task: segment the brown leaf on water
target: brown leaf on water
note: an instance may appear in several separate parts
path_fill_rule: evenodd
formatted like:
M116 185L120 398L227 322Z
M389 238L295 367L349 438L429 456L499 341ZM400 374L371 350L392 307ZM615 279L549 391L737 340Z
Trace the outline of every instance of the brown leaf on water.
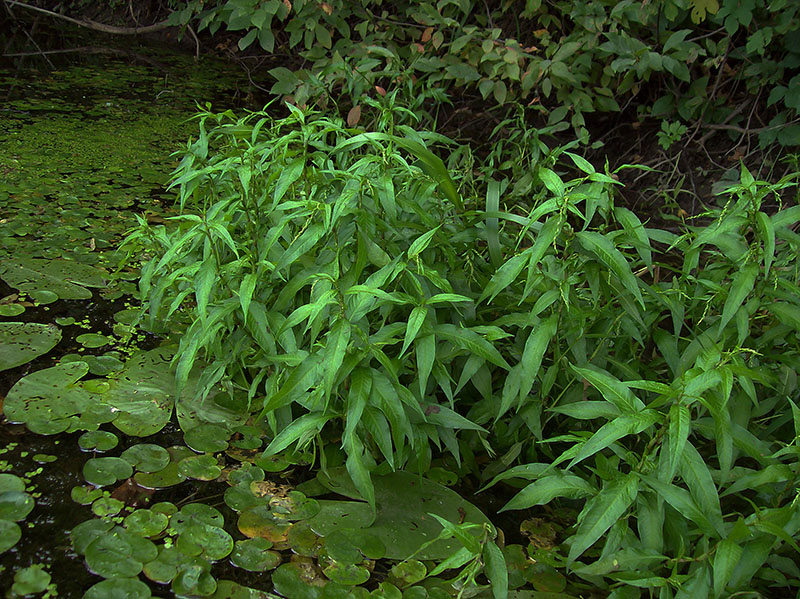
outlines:
M355 127L360 120L361 114L361 109L360 104L352 107L348 113L347 118L347 123L349 127Z
M138 485L133 478L128 478L111 492L111 498L121 501L131 507L141 507L148 504L155 490Z

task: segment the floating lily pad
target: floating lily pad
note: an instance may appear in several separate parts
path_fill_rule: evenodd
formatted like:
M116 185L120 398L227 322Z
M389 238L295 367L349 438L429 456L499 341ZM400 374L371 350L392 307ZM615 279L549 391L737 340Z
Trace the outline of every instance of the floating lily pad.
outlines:
M274 496L269 499L270 509L276 517L288 520L307 520L317 514L321 509L318 501L312 498L308 498L302 493L298 491L290 491L287 495L279 496Z
M51 463L57 461L58 457L54 455L50 454L36 453L32 458L33 461L39 464Z
M0 316L7 317L12 317L17 316L25 312L25 307L18 303L4 303L0 305Z
M17 260L8 259L0 261L0 277L8 283L11 287L29 294L35 298L44 291L55 294L62 299L90 299L92 294L86 287L105 287L108 280L108 274L104 271L88 265L71 261L56 259L52 260L33 258L24 258Z
M35 564L19 570L14 574L14 583L11 589L12 596L21 597L40 593L45 591L50 583L51 579L51 575L45 571L41 564Z
M289 530L287 537L287 542L292 551L298 555L309 557L314 557L318 556L323 546L323 542L321 537L312 531L307 522L298 522L293 524Z
M82 505L89 505L103 495L103 490L92 486L74 486L71 491L71 500Z
M140 472L156 472L166 467L170 461L170 455L168 451L159 445L151 444L137 444L123 451L120 457L125 460Z
M262 538L254 538L236 542L231 557L231 563L236 566L249 571L260 572L276 568L281 562L281 558L280 554L274 551L268 551L272 546L271 542Z
M239 449L248 450L254 450L260 448L263 443L263 431L257 427L245 425L234 428L235 438L231 441L231 445Z
M390 574L394 582L401 587L406 587L414 584L424 579L427 574L427 570L425 566L421 561L415 559L411 559L398 563L391 568Z
M0 371L16 367L27 363L39 356L46 354L61 340L61 330L53 325L34 323L5 322L0 324Z
M224 494L224 502L233 510L240 512L256 505L264 505L264 499L254 495L251 491L248 483L243 482L227 489Z
M183 506L172 518L171 525L171 529L180 534L185 530L191 526L204 525L215 527L224 527L224 517L216 508L202 503L193 503Z
M151 561L157 557L158 553L156 546L151 542L136 535L129 533L119 526L110 531L99 535L86 547L85 558L87 566L92 572L105 578L137 576L142 570L144 563Z
M339 564L356 564L362 562L364 557L354 543L345 535L341 531L335 530L325 538L324 547L326 555Z
M216 479L221 474L222 469L218 464L216 459L211 455L197 455L188 457L182 460L179 464L179 470L180 474L187 478L209 481Z
M91 484L100 487L114 484L115 482L129 478L133 474L133 470L130 464L121 458L117 457L102 457L89 459L84 465L83 472L85 480Z
M297 560L280 566L272 573L272 581L276 592L284 597L294 599L319 599L323 592L321 587L325 586L326 581L317 575L313 562L307 559Z
M217 424L204 423L196 426L186 431L184 435L184 441L190 448L198 452L217 452L224 451L228 446L228 440L231 434L225 427Z
M289 527L289 523L278 522L267 506L263 505L257 505L242 512L239 517L237 525L239 530L246 536L250 538L260 537L266 539L275 544L285 543L287 539Z
M17 523L10 520L0 519L0 554L1 554L15 546L21 537L21 529Z
M377 513L372 524L372 511L366 503L320 500L321 512L308 521L314 531L322 536L326 536L338 529L363 528L375 533L386 543L386 558L403 560L413 555L420 560L439 560L447 557L460 548L460 543L454 539L437 541L418 553L414 554L424 543L438 536L442 526L427 513L434 513L452 522L466 521L481 524L489 524L488 519L474 506L450 489L434 482L406 472L397 472L382 476L373 476ZM331 490L347 497L360 498L344 467L329 469L327 475L320 473L317 478Z
M252 481L263 481L265 477L265 474L264 470L248 462L245 462L239 467L231 471L229 475L230 483L235 485L244 482L248 483Z
M78 440L79 447L85 451L89 451L94 450L102 452L108 451L116 447L119 441L118 437L111 432L103 431L87 431L80 436Z
M228 580L222 580L217 582L217 590L209 599L283 599L276 595L263 591L243 586L235 582Z
M25 482L19 477L15 475L7 473L0 473L0 493L11 491L17 491L21 492L25 490Z
M103 397L104 401L120 412L113 424L126 435L143 437L154 434L162 429L170 419L173 410L175 385L174 375L170 370L171 350L160 348L148 351L136 353L125 363L125 367L115 378L110 380L110 389Z
M37 371L26 376L16 383L9 392L4 403L3 410L7 419L12 422L24 423L32 430L37 427L37 431L50 430L61 432L71 425L69 418L89 409L93 401L91 394L76 384L88 371L86 362L72 362Z
M107 345L112 341L107 336L95 333L84 333L76 337L75 340L84 347L94 349Z
M33 509L35 505L34 499L28 494L22 491L7 491L0 494L0 520L23 521Z
M92 519L83 522L74 527L70 534L70 538L74 548L79 554L84 554L88 545L97 538L106 534L114 527L114 523L109 520Z
M86 355L81 358L89 365L89 372L94 375L99 376L106 376L113 373L118 372L124 369L124 363L116 356L111 353L99 356Z
M149 587L139 579L135 578L111 578L97 583L87 590L82 599L147 599L151 597L151 593Z
M229 555L233 549L234 543L232 537L222 528L205 524L195 524L187 527L181 532L177 542L178 549L183 553L192 557L201 557L212 561L216 561Z
M93 513L100 518L108 518L116 515L125 507L125 503L117 499L110 497L101 497L94 501L91 508Z
M189 456L196 455L190 449L184 446L174 446L167 449L170 460L164 468L154 472L138 472L134 477L135 482L141 486L152 489L161 489L176 485L187 480L184 476L180 474L178 466L181 460Z
M175 594L181 596L197 596L204 597L212 595L216 590L216 581L209 572L210 564L206 563L191 563L193 564L181 566L172 582L172 589Z
M149 579L155 582L163 584L169 584L178 573L178 568L189 561L189 557L180 552L175 545L167 546L162 544L158 549L158 554L157 558L144 564L143 569L144 575Z
M333 562L323 569L324 574L332 581L349 586L354 586L362 584L368 581L370 576L370 571L365 567L358 565L345 563Z

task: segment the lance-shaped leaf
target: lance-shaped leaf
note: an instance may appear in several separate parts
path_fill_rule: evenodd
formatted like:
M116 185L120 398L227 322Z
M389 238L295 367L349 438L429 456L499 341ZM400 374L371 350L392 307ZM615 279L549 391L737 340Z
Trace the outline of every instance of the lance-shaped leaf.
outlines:
M568 563L572 563L592 545L614 524L623 516L638 494L639 480L636 474L632 472L611 482L596 496L589 501L584 509L584 515L580 522L568 555Z
M597 257L616 277L625 289L629 291L644 309L644 303L637 278L633 274L624 256L613 244L608 238L597 232L591 231L581 231L575 234L582 246Z
M585 442L570 463L568 469L583 460L606 448L624 436L631 434L638 434L654 424L659 418L657 412L650 410L646 410L636 414L627 414L620 416L604 425Z
M528 485L510 500L500 511L526 509L535 505L546 505L556 498L561 497L572 499L577 499L596 494L597 490L588 482L579 476L556 469L553 474L545 476Z
M729 292L724 305L719 327L720 334L739 309L746 298L752 292L759 269L758 265L754 264L746 264L739 272L731 284Z

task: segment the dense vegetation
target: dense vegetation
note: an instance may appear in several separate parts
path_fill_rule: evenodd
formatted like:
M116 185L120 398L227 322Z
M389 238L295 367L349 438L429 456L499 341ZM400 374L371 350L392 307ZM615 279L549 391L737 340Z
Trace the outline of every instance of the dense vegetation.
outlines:
M382 597L493 596L537 597L527 587L537 566L562 576L553 587L538 581L537 590L570 593L598 592L616 599L791 596L800 580L798 533L800 314L797 155L788 153L800 140L799 7L790 2L675 0L652 2L416 2L193 1L149 8L194 35L235 36L239 51L293 51L304 61L302 68L274 67L272 91L284 100L244 116L206 106L171 178L180 213L161 225L143 218L123 242L119 268L140 267L141 326L177 342L175 395L193 408L180 422L188 432L203 418L235 434L255 436L266 445L259 462L300 456L349 485L379 519L381 493L394 471L424 474L444 470L510 497L501 509L554 520L522 545L504 545L488 522L439 521L458 547L426 570L414 552L399 557L400 567L423 568L413 583L399 575L373 592ZM640 166L593 164L581 155L592 144L590 114L621 111L631 105L644 124L659 120L658 145L663 149L716 133L756 145L692 215L651 223L622 200L620 179ZM489 148L458 144L442 133L438 117L474 92L500 118ZM17 420L43 426L18 395L8 398ZM422 587L414 583L444 575L456 584ZM344 565L363 568L363 550ZM190 447L213 455L213 442ZM192 467L215 469L215 459ZM571 128L573 141L555 135Z

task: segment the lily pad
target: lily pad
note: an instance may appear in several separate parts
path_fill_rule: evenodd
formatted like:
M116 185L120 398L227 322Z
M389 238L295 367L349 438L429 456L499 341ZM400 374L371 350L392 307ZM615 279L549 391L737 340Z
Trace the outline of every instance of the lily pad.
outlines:
M230 554L234 546L233 538L222 528L205 524L197 524L186 527L181 533L177 542L178 549L183 553L192 557L201 557L213 561L219 560Z
M103 495L103 490L92 486L74 486L71 491L71 500L81 505L89 505Z
M21 537L21 530L18 524L10 520L0 519L0 554L1 554L13 547L14 547Z
M87 431L79 437L78 442L79 447L85 451L89 451L93 450L101 452L108 451L116 447L119 441L118 437L111 432L103 431Z
M108 518L116 515L125 507L125 503L112 497L101 497L94 501L91 508L93 513L100 518Z
M184 446L174 446L167 449L170 459L169 464L160 470L151 473L147 472L138 472L134 477L135 482L140 486L153 489L160 489L165 488L179 484L187 479L179 472L178 464L181 460L189 456L196 455L190 449Z
M277 518L289 520L306 520L317 514L321 509L318 501L312 498L308 498L302 493L298 491L291 491L286 495L273 496L269 500L270 509Z
M319 599L322 595L322 588L327 582L317 574L316 569L311 561L306 558L302 560L296 560L278 567L272 574L272 581L276 592L287 598L294 599Z
M121 458L117 457L102 457L89 459L84 465L83 472L85 480L91 484L100 487L114 484L115 482L129 478L133 473L133 469L129 463Z
M205 423L196 426L186 431L184 435L184 442L192 449L199 452L217 452L224 451L228 446L228 440L232 434L225 427L217 424Z
M95 539L108 533L114 527L114 523L109 520L92 519L83 522L74 527L70 534L70 538L75 551L80 554L84 554L87 548Z
M102 581L89 588L83 596L83 599L147 599L151 597L150 589L147 585L137 578L111 578Z
M159 534L165 530L169 522L169 517L165 514L148 509L139 509L125 517L123 524L126 529L133 533L143 537L153 537Z
M216 479L221 474L222 469L218 464L216 459L211 455L197 455L188 457L182 460L179 464L179 471L184 477L206 481L210 481Z
M172 518L171 525L171 529L180 534L185 530L192 526L201 525L206 525L216 527L224 527L224 517L216 508L202 503L191 503L181 508Z
M392 579L398 586L403 587L412 585L424 579L427 574L427 570L425 566L421 561L415 559L411 559L398 563L392 567L390 573Z
M236 542L230 559L232 564L242 569L254 572L261 572L276 568L281 562L281 558L280 554L274 551L268 551L272 546L271 542L262 538L253 538Z
M0 494L0 520L9 520L18 522L24 520L33 509L35 505L35 500L28 494L22 491L7 491Z
M169 584L177 574L180 566L190 561L190 558L179 551L175 545L167 546L162 544L158 549L158 554L157 558L144 564L143 569L143 573L148 579L161 584Z
M413 474L399 471L383 476L373 476L377 512L372 523L372 510L365 502L359 502L320 500L321 511L308 521L313 531L322 536L327 536L337 529L366 529L377 534L384 542L387 549L386 558L404 560L411 556L423 560L441 560L451 555L462 546L454 539L440 540L416 553L424 543L437 537L442 527L427 513L433 513L452 522L466 521L481 524L489 524L489 520L473 505L448 488ZM321 472L317 478L331 490L347 497L361 499L344 467L329 469L327 476Z
M0 473L0 493L11 491L25 491L25 482L19 477L15 475L7 473Z
M90 299L92 294L86 287L105 287L108 281L108 273L100 269L77 262L57 259L50 260L35 258L25 258L17 260L8 259L0 261L0 277L17 290L28 293L35 298L38 292L45 291L53 293L62 299Z
M0 306L0 316L7 317L13 317L18 315L24 313L25 307L18 303L2 303Z
M267 592L243 586L235 582L228 580L222 580L217 582L217 588L215 594L209 599L283 599L278 596Z
M41 564L35 564L19 570L14 574L14 583L11 589L12 596L16 596L20 597L40 593L46 590L51 580L51 575L45 571Z
M107 336L95 333L84 333L76 337L75 340L84 347L94 349L107 345L112 341Z
M286 542L290 525L285 522L279 522L266 505L257 505L242 512L239 517L237 525L239 530L246 536L250 538L254 538L258 537L266 539L276 545Z
M130 447L121 453L120 457L128 462L140 472L146 472L150 473L159 471L166 467L170 461L170 455L168 451L159 445L151 444L138 444Z
M61 338L61 330L53 325L34 323L5 322L0 324L0 371L16 367L27 363L39 356L44 355L57 345Z
M86 547L85 558L87 566L92 572L105 578L137 576L142 570L144 563L151 561L157 557L158 553L156 546L151 542L128 532L117 526L112 530L97 537Z
M70 417L80 414L91 407L93 400L92 395L76 383L88 372L88 365L84 362L70 362L34 372L19 380L9 392L4 403L3 410L7 419L12 422L25 423L29 429L63 431L71 425Z
M370 571L365 567L356 564L340 563L335 561L322 570L330 580L344 585L353 586L359 585L368 581L370 576Z
M181 566L172 582L172 589L175 594L179 596L197 596L204 597L212 595L216 590L216 581L209 572L210 564L196 562L189 565Z

